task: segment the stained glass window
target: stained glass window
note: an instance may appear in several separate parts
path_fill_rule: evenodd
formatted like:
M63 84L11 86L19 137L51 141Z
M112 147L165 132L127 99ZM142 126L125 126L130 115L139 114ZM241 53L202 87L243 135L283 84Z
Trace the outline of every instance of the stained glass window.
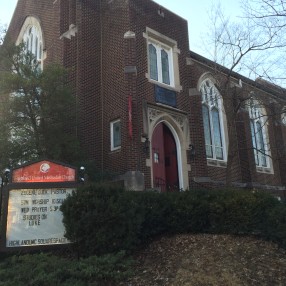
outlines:
M209 114L209 110L207 106L203 105L203 118L204 130L205 142L206 150L206 154L208 158L212 158L213 157L212 142L211 130Z
M173 86L174 84L173 67L172 56L171 58L172 49L161 43L154 40L154 43L153 41L149 43L148 44L148 51L149 55L148 56L150 79L154 80L160 83Z
M221 133L220 120L219 116L219 112L217 108L213 108L211 111L213 127L214 146L215 150L215 157L218 159L222 160L223 158L223 149Z
M153 44L149 44L149 57L150 75L151 79L158 81L158 74L157 57L157 52L155 46Z
M207 79L202 84L200 89L202 96L202 108L204 129L205 145L207 158L221 160L225 160L225 156L224 151L225 142L222 131L223 126L222 119L222 102L221 97L216 87L211 81Z
M162 79L163 83L168 84L169 86L170 82L169 67L169 57L168 53L164 50L162 48L161 52L161 56L162 72Z
M256 165L260 167L269 167L269 162L267 146L266 137L267 139L266 120L266 115L264 111L260 106L258 102L257 102L253 100L249 102L249 109L250 123L252 140L252 144L254 152L255 160Z

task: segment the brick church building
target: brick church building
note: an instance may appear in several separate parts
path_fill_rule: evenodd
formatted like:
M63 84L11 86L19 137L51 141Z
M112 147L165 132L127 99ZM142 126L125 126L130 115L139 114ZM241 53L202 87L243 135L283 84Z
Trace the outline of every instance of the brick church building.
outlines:
M161 191L172 190L181 190L201 186L220 186L228 182L238 187L267 189L283 194L286 185L285 160L286 120L281 116L279 100L283 95L280 89L261 80L252 81L190 51L188 35L187 21L151 0L19 0L8 31L9 37L16 43L25 42L29 50L34 53L44 69L47 64L57 62L70 70L69 82L76 100L76 121L74 125L75 131L89 159L95 161L98 169L117 173L127 188L138 190L156 188ZM249 105L237 107L234 94L246 99L250 93Z

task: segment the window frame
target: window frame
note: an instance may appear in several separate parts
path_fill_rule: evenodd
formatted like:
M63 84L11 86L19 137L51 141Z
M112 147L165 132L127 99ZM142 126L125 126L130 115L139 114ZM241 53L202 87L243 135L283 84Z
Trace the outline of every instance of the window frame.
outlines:
M286 126L286 107L284 106L281 110L281 124L284 126Z
M46 54L43 49L44 45L44 40L41 25L38 19L32 16L30 16L25 19L25 21L23 25L16 41L16 45L20 45L18 44L23 43L25 44L28 51L32 52L35 56L40 65L41 70L43 70L43 62L46 56Z
M226 118L222 115L224 114L223 101L222 97L219 92L214 83L210 78L206 78L201 82L200 86L202 109L203 124L205 141L205 148L207 160L214 162L216 161L221 162L227 162L226 133L225 129L226 127ZM217 116L218 117L214 118L214 111L216 111ZM206 123L208 126L208 130L206 130ZM218 140L220 141L218 145L216 144ZM208 138L210 142L207 142L207 137ZM204 121L207 119L209 122ZM209 86L206 86L208 82ZM208 134L206 137L206 131ZM207 113L207 118L205 116Z
M157 85L167 89L173 90L179 93L182 89L182 86L180 85L179 66L179 58L180 50L178 49L177 42L174 40L146 26L146 32L143 33L143 36L146 40L147 68L147 72L145 75L149 82ZM154 79L151 74L150 67L150 59L149 44L152 44L155 48L157 52L156 54L158 71L158 80ZM167 53L168 57L169 77L170 83L163 83L162 62L162 57L161 50L163 50Z
M272 164L271 162L269 145L270 145L267 124L268 117L265 108L256 100L251 100L247 103L249 104L248 109L250 124L251 141L253 149L255 164L258 171L271 169ZM263 144L263 146L259 146Z
M116 119L116 120L110 122L110 137L111 151L115 151L121 149L122 140L121 137L122 133L121 135L121 121L120 119ZM120 124L119 137L120 141L118 146L117 144L115 147L115 133L114 128L116 124L120 123L118 124Z
M23 42L26 46L27 51L33 53L38 61L41 61L42 57L42 52L43 54L42 47L41 34L38 30L37 27L30 25L24 31L22 40Z
M149 38L148 43L148 67L149 71L150 79L163 85L174 87L174 72L172 52L172 48L158 41ZM156 78L153 77L151 69L151 61L150 46L154 47L156 51L156 69L157 73L156 74ZM168 71L169 83L164 81L163 65L162 58L162 52L165 52L167 56L168 62Z

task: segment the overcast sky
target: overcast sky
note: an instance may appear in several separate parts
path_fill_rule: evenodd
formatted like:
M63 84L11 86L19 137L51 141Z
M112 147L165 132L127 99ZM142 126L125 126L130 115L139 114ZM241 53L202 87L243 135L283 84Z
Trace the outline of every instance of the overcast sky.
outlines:
M209 15L214 4L218 3L220 2L225 15L227 15L233 18L237 16L240 12L240 7L239 0L154 0L159 4L175 13L188 21L189 30L189 34L190 48L193 51L205 56L205 49L203 46L203 41L202 37L205 36L205 32L210 26L209 22L210 17ZM13 14L14 9L17 3L17 0L1 0L0 5L0 24L8 24ZM38 0L41 1L48 1L46 0Z

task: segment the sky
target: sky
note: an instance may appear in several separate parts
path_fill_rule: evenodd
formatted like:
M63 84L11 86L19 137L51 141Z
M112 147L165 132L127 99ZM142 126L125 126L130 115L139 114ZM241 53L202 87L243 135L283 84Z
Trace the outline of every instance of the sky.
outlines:
M240 12L241 12L240 7L239 0L170 0L153 0L156 2L171 11L180 16L188 21L189 34L190 50L191 50L204 56L207 56L206 48L203 44L203 38L210 27L210 15L212 7L216 4L220 3L225 15L232 18L237 17ZM9 24L11 18L16 5L18 0L1 0L0 5L0 25ZM47 1L45 0L38 0L41 1Z

